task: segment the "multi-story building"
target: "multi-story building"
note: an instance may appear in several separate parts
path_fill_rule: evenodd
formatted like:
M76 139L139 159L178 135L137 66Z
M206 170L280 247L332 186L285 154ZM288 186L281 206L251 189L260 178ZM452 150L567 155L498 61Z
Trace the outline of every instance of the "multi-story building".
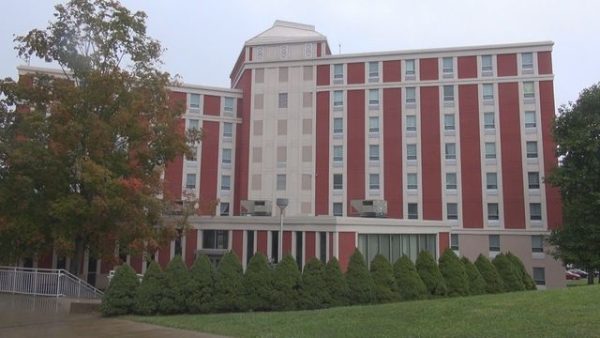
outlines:
M564 287L564 267L550 256L543 237L562 223L560 193L543 179L557 163L551 131L555 114L551 54L553 42L546 42L332 55L325 37L309 25L278 21L271 28L246 42L231 73L231 89L189 85L171 88L174 99L186 102L185 128L202 128L204 137L193 158L180 158L169 165L165 173L166 195L176 199L198 197L199 215L190 219L193 228L167 248L162 248L153 256L163 265L180 252L190 265L198 251L215 256L232 249L245 265L255 252L261 252L276 261L278 257L280 217L275 201L279 198L289 199L284 214L283 253L292 253L301 267L308 259L338 257L344 270L353 251L357 246L369 261L379 252L393 261L404 254L414 259L420 250L428 250L437 256L448 247L473 260L480 254L491 257L508 250L519 256L540 287ZM145 268L141 257L128 257L129 263L142 272ZM106 272L111 267L98 267L94 270Z

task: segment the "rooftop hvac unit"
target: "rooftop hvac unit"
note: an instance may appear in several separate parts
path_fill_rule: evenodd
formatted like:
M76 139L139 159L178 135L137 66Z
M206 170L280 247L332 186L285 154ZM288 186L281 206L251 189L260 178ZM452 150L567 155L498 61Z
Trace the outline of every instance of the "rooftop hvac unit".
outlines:
M250 216L272 216L272 202L265 200L241 200L241 215Z
M360 217L383 218L387 216L387 201L383 200L352 200L351 205L358 213Z

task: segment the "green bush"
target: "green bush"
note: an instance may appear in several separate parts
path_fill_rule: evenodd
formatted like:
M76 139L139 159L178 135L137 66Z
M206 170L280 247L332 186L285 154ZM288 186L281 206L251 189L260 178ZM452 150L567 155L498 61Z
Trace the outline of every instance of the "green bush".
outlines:
M349 289L343 274L340 268L339 262L336 257L332 257L325 266L325 274L324 278L329 297L326 301L326 306L328 307L343 306L348 304Z
M488 258L481 254L476 258L475 265L479 271L483 278L486 284L486 293L499 293L504 292L504 285L502 279L498 273L495 266L492 264Z
M243 278L243 306L245 310L260 311L266 311L271 309L272 291L273 293L272 280L272 272L268 264L267 259L262 253L257 252L250 260Z
M446 283L448 296L465 296L469 294L469 287L467 274L466 274L464 265L452 249L448 248L444 252L439 259L439 269Z
M400 298L402 300L413 300L426 298L428 292L424 283L418 273L413 263L409 257L404 255L395 262L393 267Z
M221 312L227 312L238 311L242 309L243 269L236 255L232 252L227 252L222 258L218 266L215 278L214 307L215 310Z
M429 251L421 251L418 256L416 262L416 269L427 288L429 294L433 296L445 296L447 293L447 286L435 260L432 255Z
M503 281L504 287L506 291L521 291L525 289L521 275L518 266L513 265L512 261L508 258L504 254L500 253L493 259L493 263Z
M367 304L375 302L374 283L371 277L364 258L358 249L355 250L350 259L346 273L346 280L349 290L349 304Z
M158 313L159 309L159 304L163 297L163 291L166 284L165 277L159 265L154 261L152 261L144 274L142 281L136 293L135 302L135 312L142 315L150 315Z
M474 295L480 295L486 293L486 283L476 266L466 257L462 257L462 262L465 268L466 273L468 278L469 290L469 294Z
M375 295L377 303L384 303L396 301L398 300L398 290L392 266L387 259L382 255L376 255L372 261L370 267L371 276L373 280L375 288Z
M316 309L324 307L329 296L327 290L324 277L325 271L323 263L318 258L311 258L305 265L303 270L300 291L300 306L304 309Z
M208 313L212 311L213 305L213 299L215 272L213 266L207 255L200 255L195 261L190 270L189 291L186 302L188 310L192 313Z
M276 266L273 275L273 282L272 305L273 310L277 311L284 310L293 310L298 308L299 295L299 291L301 280L301 275L294 258L289 254L284 256L282 260Z
M116 269L116 271L102 299L101 310L103 316L112 316L128 314L133 312L135 303L135 297L139 282L135 272L129 265L122 265Z
M509 252L505 256L512 262L513 266L517 267L517 270L526 290L536 290L537 288L535 283L533 279L526 270L521 260L515 255Z
M169 262L164 272L165 282L163 292L163 296L159 304L159 312L163 314L171 314L182 313L186 311L186 299L188 295L189 281L189 272L181 256L177 255Z

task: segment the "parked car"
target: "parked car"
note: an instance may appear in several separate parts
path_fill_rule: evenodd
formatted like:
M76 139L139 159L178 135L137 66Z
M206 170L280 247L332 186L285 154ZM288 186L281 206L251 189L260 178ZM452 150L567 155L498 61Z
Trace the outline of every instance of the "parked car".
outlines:
M567 270L578 275L582 278L586 278L588 277L588 273L586 271L576 268L572 268L574 269Z
M569 280L577 280L581 279L580 275L577 274L568 270L566 272L565 270L566 279Z

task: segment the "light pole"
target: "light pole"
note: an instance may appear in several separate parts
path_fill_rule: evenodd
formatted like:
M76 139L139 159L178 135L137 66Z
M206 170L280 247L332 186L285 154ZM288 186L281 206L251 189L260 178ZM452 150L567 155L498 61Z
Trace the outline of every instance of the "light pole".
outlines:
M288 205L288 199L284 198L276 198L276 203L280 210L280 227L278 239L278 261L279 263L282 259L283 251L283 216L285 209Z

